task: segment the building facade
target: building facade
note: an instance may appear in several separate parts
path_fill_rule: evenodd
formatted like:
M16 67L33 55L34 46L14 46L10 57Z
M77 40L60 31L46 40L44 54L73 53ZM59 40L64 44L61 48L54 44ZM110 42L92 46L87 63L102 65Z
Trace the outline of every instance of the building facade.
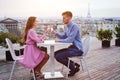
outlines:
M9 32L15 35L16 35L20 36L21 34L20 29L19 31L18 23L20 23L16 20L9 18L7 18L1 21L0 22L0 26L4 28L2 29L7 29L8 31Z

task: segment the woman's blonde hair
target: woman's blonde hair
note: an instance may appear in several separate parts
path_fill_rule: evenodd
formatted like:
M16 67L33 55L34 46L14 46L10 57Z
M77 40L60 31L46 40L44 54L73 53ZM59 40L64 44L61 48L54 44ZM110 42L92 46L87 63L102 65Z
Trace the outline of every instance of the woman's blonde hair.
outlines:
M32 16L28 18L25 29L24 30L23 37L22 38L22 42L25 43L27 36L28 31L32 28L33 28L34 25L33 25L36 20L36 17Z

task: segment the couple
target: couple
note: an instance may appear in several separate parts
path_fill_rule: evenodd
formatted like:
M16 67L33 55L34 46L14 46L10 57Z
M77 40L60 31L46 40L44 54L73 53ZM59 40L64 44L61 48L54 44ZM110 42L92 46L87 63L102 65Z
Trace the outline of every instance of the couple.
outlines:
M35 44L36 43L40 43L44 42L47 32L46 30L44 33L44 35L40 36L37 35L34 29L35 28L37 24L36 17L29 17L28 21L27 22L22 41L26 44L26 46L24 50L24 57L23 61L20 61L20 63L26 67L30 68L34 68L36 77L44 78L44 76L41 71L41 69L45 64L48 60L49 59L49 55L46 53L40 50ZM67 48L59 50L55 52L55 57L57 61L65 65L66 67L68 63L68 57L79 56L81 56L83 53L83 51L81 39L78 25L74 23L71 21L72 17L72 13L69 11L67 11L62 13L63 19L63 23L67 25L67 28L65 32L63 32L65 33L61 35L57 33L55 32L57 31L51 31L53 32L51 33L56 35L55 41L57 42L72 43L73 43L72 45ZM80 65L72 61L70 61L70 74L69 72L68 76L72 76L80 70L80 68L79 70Z

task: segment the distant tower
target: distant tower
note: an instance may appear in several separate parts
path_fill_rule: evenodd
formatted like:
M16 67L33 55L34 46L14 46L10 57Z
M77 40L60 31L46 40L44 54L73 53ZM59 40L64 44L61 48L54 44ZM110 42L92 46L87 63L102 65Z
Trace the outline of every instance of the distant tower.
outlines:
M88 9L87 18L91 18L90 7L90 3L88 3Z

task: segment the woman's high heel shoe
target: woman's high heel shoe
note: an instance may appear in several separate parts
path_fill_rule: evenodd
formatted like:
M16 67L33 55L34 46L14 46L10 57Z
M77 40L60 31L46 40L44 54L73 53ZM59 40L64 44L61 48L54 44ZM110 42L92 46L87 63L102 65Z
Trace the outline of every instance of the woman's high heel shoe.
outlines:
M36 71L35 74L35 76L41 78L39 79L43 79L44 78L44 74L40 74L42 73Z

